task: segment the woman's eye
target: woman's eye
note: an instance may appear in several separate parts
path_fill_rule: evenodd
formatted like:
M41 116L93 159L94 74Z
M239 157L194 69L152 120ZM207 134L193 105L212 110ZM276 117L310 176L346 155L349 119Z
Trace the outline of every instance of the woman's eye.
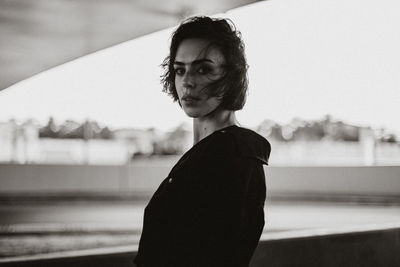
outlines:
M210 68L206 67L201 67L198 69L198 73L203 74L207 74L211 71Z
M174 70L176 75L183 75L185 71L184 70L183 68L177 68Z

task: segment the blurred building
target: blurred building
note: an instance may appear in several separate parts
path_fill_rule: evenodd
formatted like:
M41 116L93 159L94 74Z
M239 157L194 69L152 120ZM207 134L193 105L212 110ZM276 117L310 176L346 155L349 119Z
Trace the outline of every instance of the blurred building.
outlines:
M9 121L0 123L0 161L12 162L19 163L30 163L34 162L38 159L39 155L39 125L35 121L31 120L27 121L23 123L17 123L14 119Z
M95 122L86 121L82 123L67 121L58 126L51 118L46 126L41 127L37 122L31 120L21 123L12 120L0 123L0 162L27 164L80 164L119 165L126 164L133 160L158 155L181 155L189 149L193 143L191 126L184 124L179 125L170 132L160 132L154 129L121 129L111 130L106 127L101 127ZM383 131L377 131L367 127L352 126L329 118L312 122L295 119L289 124L282 125L267 119L254 130L268 139L272 146L272 153L270 161L271 165L306 165L396 165L400 165L400 142L389 142L388 134Z
M400 164L400 143L396 141L395 137L385 133L376 134L376 131L370 127L358 126L347 124L339 120L335 120L328 115L321 119L313 121L308 121L297 118L293 119L289 124L281 125L271 120L265 120L254 130L265 137L271 142L272 148L272 153L270 161L271 165L294 165L298 166L329 165L398 165Z
M56 126L51 120L47 126L43 127L33 121L29 121L22 123L18 123L13 120L0 123L0 162L5 162L23 164L106 164L124 164L128 162L132 153L137 150L141 149L149 153L153 150L144 144L147 142L137 142L133 143L128 139L91 139L92 133L87 131L88 127L84 129L77 123L68 121L60 127ZM79 138L80 131L86 138ZM63 138L54 138L60 134Z

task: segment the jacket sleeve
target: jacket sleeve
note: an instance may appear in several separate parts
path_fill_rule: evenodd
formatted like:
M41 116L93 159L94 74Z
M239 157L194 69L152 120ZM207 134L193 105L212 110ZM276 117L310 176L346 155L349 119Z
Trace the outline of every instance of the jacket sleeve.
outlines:
M197 174L202 182L201 188L202 194L201 200L193 206L193 211L197 220L192 220L192 225L183 227L193 227L195 236L191 235L191 241L187 243L187 250L181 249L181 257L193 260L194 266L247 266L256 247L264 226L264 213L263 208L266 194L265 179L263 165L255 158L238 156L235 150L235 144L230 138L224 138L213 144L207 152L207 157L204 161L205 165Z

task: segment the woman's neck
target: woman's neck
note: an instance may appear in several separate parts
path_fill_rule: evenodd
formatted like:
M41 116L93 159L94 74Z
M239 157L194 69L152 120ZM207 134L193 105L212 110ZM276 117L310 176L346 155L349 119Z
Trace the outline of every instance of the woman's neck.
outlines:
M220 129L233 125L239 125L235 115L235 111L223 110L219 109L205 117L201 118L193 118L193 128L194 140L193 144L195 144L207 136Z

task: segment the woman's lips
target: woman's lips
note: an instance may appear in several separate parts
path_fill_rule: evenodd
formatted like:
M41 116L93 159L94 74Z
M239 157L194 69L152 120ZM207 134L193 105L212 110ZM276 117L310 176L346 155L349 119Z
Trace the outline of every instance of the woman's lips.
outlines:
M200 98L196 97L188 96L186 96L182 98L183 101L187 103L194 103L200 100Z

